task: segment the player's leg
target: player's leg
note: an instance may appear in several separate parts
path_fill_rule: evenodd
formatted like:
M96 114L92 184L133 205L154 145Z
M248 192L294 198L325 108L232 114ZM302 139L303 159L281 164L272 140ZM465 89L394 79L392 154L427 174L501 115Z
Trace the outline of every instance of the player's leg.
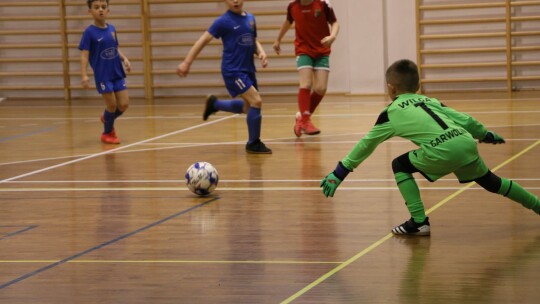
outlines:
M534 211L535 213L540 214L540 201L538 197L523 188L516 182L498 176L491 172L481 157L479 156L473 162L461 167L454 172L461 183L466 183L471 181L475 182L485 189L490 192L499 194L509 198L514 201L519 203L525 207Z
M430 227L429 220L425 213L424 205L421 199L420 192L416 182L412 174L419 171L411 162L409 158L409 154L414 152L408 152L394 159L392 163L392 167L398 188L404 199L408 210L411 215L411 219L400 225L393 228L392 233L396 234L419 235L430 235Z
M125 81L125 79L117 80L114 84L114 90L117 103L117 106L115 112L115 118L118 118L120 116L128 109L129 105L129 96L127 88Z
M313 70L314 60L310 57L306 55L299 55L297 58L297 68L299 76L298 104L299 110L296 115L295 120L294 132L297 137L301 137L305 121L308 121L311 115L310 108L310 103L311 93L313 82Z
M312 123L311 117L314 112L322 100L326 93L328 80L329 76L329 69L325 66L320 67L321 61L317 60L313 75L313 87L312 92L310 96L310 104L309 115L304 116L303 133L310 135L315 135L320 133L320 129L319 129ZM327 56L322 58L328 58Z
M499 177L490 171L482 177L473 180L485 189L490 192L499 194L509 198L514 201L519 203L525 207L534 211L535 213L540 214L540 202L539 198L530 192L526 190L520 185L514 181Z
M246 109L247 114L246 121L248 129L248 141L246 144L246 150L248 153L263 154L271 154L272 150L266 147L264 143L260 139L261 130L262 124L262 115L261 113L262 99L260 95L255 86L252 86L240 96L245 100L245 105L250 107Z
M423 218L428 227L426 229L429 235L429 222L424 209L424 205L420 197L418 187L412 176L412 173L418 172L431 182L433 182L450 173L455 172L471 159L477 158L477 143L470 137L463 136L455 138L445 143L445 153L434 153L427 148L421 148L410 152L406 155L398 157L399 162L403 167L399 173L395 173L396 181L401 192L406 201L407 207L412 216L412 220L408 224L414 224L421 225ZM401 227L408 225L406 221ZM393 229L394 234L396 230L399 226Z
M115 90L115 86L113 82L109 81L102 82L96 83L96 87L99 94L101 94L106 106L106 108L101 116L101 120L104 126L104 130L101 136L101 141L105 143L112 144L116 144L120 143L119 139L116 136L114 129L114 121L116 116L117 102L116 96L114 92Z
M238 114L245 113L246 106L244 100L240 99L227 99L221 100L213 95L209 95L206 100L205 107L203 114L203 120L207 120L209 116L219 111L229 112ZM225 85L230 95L234 97L242 94L253 85L252 81L241 74L233 74L229 75L222 75L224 80Z
M261 108L262 106L262 99L258 91L257 80L255 74L251 73L239 73L225 82L231 96L239 96L244 100L242 112L247 113L246 121L248 129L248 141L246 145L246 152L260 154L271 154L272 150L266 147L264 143L260 139L262 120Z
M326 93L329 76L329 70L323 69L315 69L314 76L314 82L313 91L310 97L310 113L313 114L320 103L324 97Z
M126 82L125 84L125 79L121 79L113 82L113 88L116 101L116 108L114 114L114 118L112 121L112 129L111 136L116 138L114 141L120 142L116 135L116 131L114 125L116 119L122 115L126 111L129 106L129 95L127 89ZM103 122L105 117L102 117Z
M219 111L222 111L239 114L244 113L244 101L240 99L220 99L216 96L212 95L209 95L206 100L205 107L203 114L203 120L207 120L209 116Z
M325 95L327 90L329 76L330 70L329 56L323 56L316 59L314 65L314 80L313 91L311 95L310 102L310 110L311 114L313 114Z
M105 93L101 93L106 105L106 108L102 116L102 121L104 126L104 130L101 136L102 142L110 144L119 144L120 140L116 136L114 128L114 121L116 117L117 102L114 92L107 92Z

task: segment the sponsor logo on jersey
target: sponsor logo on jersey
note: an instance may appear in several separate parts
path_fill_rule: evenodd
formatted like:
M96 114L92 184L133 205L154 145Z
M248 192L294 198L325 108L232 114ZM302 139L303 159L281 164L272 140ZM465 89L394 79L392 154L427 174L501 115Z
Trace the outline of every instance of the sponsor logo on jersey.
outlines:
M316 9L315 8L314 13L315 18L317 18L321 15L321 11L320 9Z
M398 104L399 107L404 108L417 103L429 102L432 100L430 99L426 97L427 98L418 98L408 99Z
M111 47L104 50L100 53L100 58L108 60L113 59L118 56L118 53L116 48L115 47Z
M254 45L254 41L253 36L251 33L246 33L248 34L244 34L239 37L238 38L238 44L244 46L252 46Z
M430 143L432 147L436 147L441 144L451 139L459 136L465 134L462 130L456 129L452 129L450 130L445 132L434 139L430 141Z

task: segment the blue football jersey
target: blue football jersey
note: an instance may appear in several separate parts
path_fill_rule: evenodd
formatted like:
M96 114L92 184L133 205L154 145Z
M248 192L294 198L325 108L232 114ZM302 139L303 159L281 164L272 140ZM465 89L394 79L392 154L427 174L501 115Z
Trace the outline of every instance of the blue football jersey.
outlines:
M244 72L253 73L256 71L253 57L256 50L256 46L255 42L257 35L256 24L254 16L247 12L243 15L235 14L229 10L224 14L216 19L207 31L215 38L222 40L223 46L222 64L221 68L223 74L238 72Z
M89 63L94 72L94 78L96 83L121 79L126 77L118 51L118 42L115 27L111 24L107 24L107 28L100 28L94 25L90 25L84 32L79 45L80 50L89 50Z

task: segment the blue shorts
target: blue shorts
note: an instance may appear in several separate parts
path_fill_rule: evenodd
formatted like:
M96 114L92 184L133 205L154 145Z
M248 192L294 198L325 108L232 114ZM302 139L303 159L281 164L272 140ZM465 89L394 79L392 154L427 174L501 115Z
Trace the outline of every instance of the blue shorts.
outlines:
M99 82L101 83L96 83L96 86L97 90L100 94L121 91L127 89L127 84L126 86L125 78L121 78L123 79L119 79L110 81Z
M258 87L256 77L254 73L237 72L230 74L222 74L226 88L231 96L235 97L244 93L252 86L258 90Z

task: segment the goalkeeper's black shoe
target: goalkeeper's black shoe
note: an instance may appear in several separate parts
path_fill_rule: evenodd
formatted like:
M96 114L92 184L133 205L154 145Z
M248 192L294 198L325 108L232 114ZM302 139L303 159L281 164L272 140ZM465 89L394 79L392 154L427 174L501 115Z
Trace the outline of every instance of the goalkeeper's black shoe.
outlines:
M257 140L251 143L247 143L245 148L247 153L258 154L272 154L272 150L266 147L264 143L258 139Z
M430 236L430 226L429 219L427 216L423 223L416 223L413 218L412 218L400 225L393 228L391 232L395 235L403 235L426 236Z
M206 121L210 115L211 115L217 112L217 111L214 106L215 102L219 99L217 97L213 95L209 95L206 100L206 103L205 108L203 114L203 120Z

